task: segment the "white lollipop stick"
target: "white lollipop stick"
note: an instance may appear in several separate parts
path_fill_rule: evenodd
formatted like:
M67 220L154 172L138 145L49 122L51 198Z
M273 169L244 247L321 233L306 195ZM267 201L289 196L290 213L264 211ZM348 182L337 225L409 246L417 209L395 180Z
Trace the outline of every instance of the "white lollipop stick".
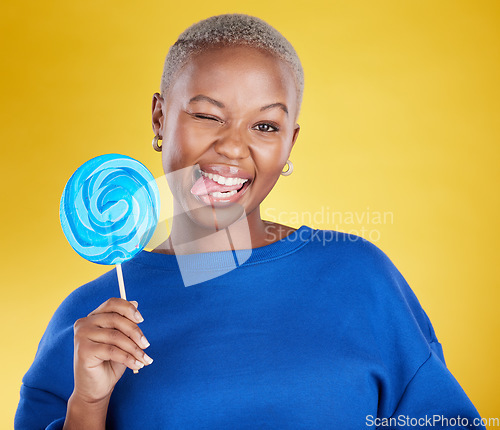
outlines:
M124 283L122 270L121 263L117 263L119 264L116 264L117 274L119 286L120 293L120 297L125 300L127 300L126 296Z
M127 300L125 290L122 268L120 263L119 262L116 266L118 280L120 293L120 297L125 300ZM136 374L140 371L134 369L132 373Z

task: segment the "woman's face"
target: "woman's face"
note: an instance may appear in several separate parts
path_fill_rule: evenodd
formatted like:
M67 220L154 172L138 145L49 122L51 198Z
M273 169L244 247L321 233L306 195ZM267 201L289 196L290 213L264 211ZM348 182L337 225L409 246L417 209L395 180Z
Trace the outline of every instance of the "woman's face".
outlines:
M248 47L225 47L217 49L211 49L195 56L178 74L164 100L156 93L153 99L153 129L163 138L162 147L163 167L176 201L182 205L183 210L198 224L213 224L215 212L219 223L226 224L227 213L234 213L235 206L243 209L247 217L256 210L274 186L288 158L300 128L295 122L297 114L297 91L292 72L284 62L263 51Z

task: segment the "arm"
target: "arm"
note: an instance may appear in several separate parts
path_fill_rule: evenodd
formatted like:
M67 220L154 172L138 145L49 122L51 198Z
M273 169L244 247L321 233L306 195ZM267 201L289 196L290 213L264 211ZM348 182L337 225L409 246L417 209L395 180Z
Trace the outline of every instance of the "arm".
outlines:
M68 401L57 396L47 391L35 388L29 387L23 384L21 388L20 399L15 418L15 429L25 429L44 428L47 430L52 430L105 429L106 418L109 401L109 397L102 402L92 403L88 403L83 400L71 395Z
M110 396L99 402L89 403L79 398L73 394L68 401L67 406L67 411L65 420L63 430L84 430L88 429L103 430L105 429L106 419Z
M443 351L430 320L414 293L402 275L387 256L378 248L368 242L362 242L365 251L369 258L364 263L364 267L371 267L372 289L368 291L370 297L374 298L372 325L381 341L382 348L379 352L384 358L388 371L386 380L380 391L378 418L387 421L374 424L382 428L452 428L485 429L480 423L480 416L467 395L446 366Z
M104 428L110 396L116 383L121 377L127 367L136 370L153 361L141 350L149 345L144 340L142 332L136 324L143 320L134 304L121 299L113 298L108 300L86 317L79 319L73 326L67 323L72 317L68 309L60 307L49 324L40 344L33 364L23 379L21 397L15 419L15 429L49 428L54 429L64 429L95 428Z
M480 415L459 384L435 352L432 351L428 359L423 363L409 382L394 411L391 416L392 424L398 422L400 426L404 421L407 428L413 424L407 420L413 420L414 428L424 427L450 429L486 429L481 423ZM393 429L398 427L392 425L384 428Z

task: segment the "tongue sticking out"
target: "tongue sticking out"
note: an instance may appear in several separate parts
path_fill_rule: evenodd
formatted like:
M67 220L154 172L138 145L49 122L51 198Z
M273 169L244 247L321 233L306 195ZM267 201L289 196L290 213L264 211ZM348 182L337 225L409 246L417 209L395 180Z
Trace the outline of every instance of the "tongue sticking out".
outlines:
M226 185L222 185L205 176L201 176L194 184L190 192L195 195L204 195L215 192L226 192L234 190L239 190L245 184Z

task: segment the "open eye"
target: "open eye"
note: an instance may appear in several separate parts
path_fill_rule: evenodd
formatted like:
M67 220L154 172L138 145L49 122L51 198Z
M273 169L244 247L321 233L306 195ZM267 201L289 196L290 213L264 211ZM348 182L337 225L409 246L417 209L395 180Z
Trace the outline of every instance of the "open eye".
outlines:
M279 127L270 123L261 123L256 125L256 127L260 128L257 130L259 131L267 133L271 132L271 133L279 131Z

